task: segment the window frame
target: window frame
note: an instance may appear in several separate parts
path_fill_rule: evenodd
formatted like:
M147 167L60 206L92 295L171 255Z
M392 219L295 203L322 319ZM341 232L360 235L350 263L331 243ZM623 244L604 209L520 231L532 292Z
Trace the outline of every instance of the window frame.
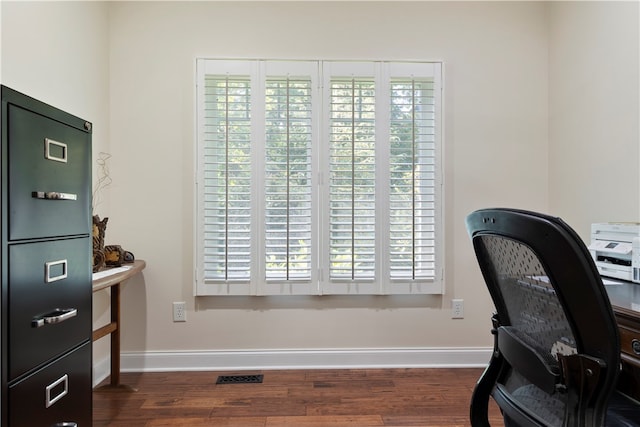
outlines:
M442 123L443 101L443 62L292 60L234 60L197 58L196 63L196 120L194 245L195 271L194 295L345 295L440 294L444 292L444 234L443 129ZM251 272L249 280L204 280L204 227L203 222L204 203L201 193L204 183L202 152L204 145L204 111L201 107L204 97L204 77L211 74L248 75L251 82L251 256L249 268ZM265 263L265 194L264 187L266 143L265 138L265 80L270 76L286 75L301 76L311 72L312 90L312 213L311 224L312 248L318 251L311 257L311 280L267 280ZM376 80L375 115L376 130L375 137L375 212L386 212L386 215L376 215L375 228L375 278L371 280L331 280L329 272L329 215L327 207L329 203L329 117L330 81L332 77L349 75L371 77ZM402 278L393 280L390 275L389 247L390 243L390 220L389 216L390 178L389 162L390 154L390 99L391 81L395 78L410 78L417 75L433 78L434 85L436 162L435 167L435 268L433 280Z

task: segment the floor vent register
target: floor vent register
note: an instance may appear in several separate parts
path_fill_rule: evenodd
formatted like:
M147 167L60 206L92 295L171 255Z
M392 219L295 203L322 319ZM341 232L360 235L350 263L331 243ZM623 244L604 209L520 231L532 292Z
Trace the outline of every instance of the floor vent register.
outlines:
M263 375L230 375L228 376L219 376L217 379L216 384L238 384L259 383L263 383Z

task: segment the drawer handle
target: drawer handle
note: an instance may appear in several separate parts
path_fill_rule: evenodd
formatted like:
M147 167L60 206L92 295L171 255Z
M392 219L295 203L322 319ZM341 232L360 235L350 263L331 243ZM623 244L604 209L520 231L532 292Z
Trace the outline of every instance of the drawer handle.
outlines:
M45 158L49 160L67 163L68 153L67 144L63 143L47 138L46 137L44 141L45 147ZM57 153L61 153L58 156Z
M633 339L631 343L631 347L633 352L637 355L640 355L640 340L636 339Z
M60 422L52 425L51 427L77 427L77 423L73 422Z
M54 324L62 322L76 316L77 314L77 309L73 308L61 309L58 308L51 312L37 317L33 318L32 323L32 327L38 328L50 324Z
M77 200L77 195L72 193L57 192L53 192L33 191L32 196L33 198L51 200Z
M45 265L45 283L49 283L67 278L68 266L68 261L65 259L62 260L46 262ZM61 269L58 275L54 270L60 269ZM52 274L57 274L53 276Z
M46 387L45 398L45 405L47 409L54 404L62 398L68 393L68 376L69 375L65 374L57 380L52 383ZM52 399L52 390L53 392L57 387L62 384L62 388Z

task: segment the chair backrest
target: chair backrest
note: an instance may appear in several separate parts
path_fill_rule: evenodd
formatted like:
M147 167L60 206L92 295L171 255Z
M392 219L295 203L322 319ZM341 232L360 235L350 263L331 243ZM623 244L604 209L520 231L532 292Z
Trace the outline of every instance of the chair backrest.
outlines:
M476 386L471 407L472 425L486 424L486 404L490 393L503 411L506 421L520 425L561 425L580 426L603 425L607 403L615 385L620 363L620 346L617 326L605 288L587 248L574 230L559 218L528 211L509 209L485 209L471 213L465 220L480 268L496 309L494 317L494 353L487 369Z

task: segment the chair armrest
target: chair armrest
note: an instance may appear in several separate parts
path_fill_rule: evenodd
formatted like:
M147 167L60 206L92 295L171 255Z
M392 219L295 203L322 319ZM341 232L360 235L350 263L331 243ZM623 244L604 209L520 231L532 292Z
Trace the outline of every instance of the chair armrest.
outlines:
M510 365L530 382L549 394L552 394L558 390L558 385L562 383L562 378L559 367L551 366L538 351L517 336L513 327L502 326L497 329L499 351Z

